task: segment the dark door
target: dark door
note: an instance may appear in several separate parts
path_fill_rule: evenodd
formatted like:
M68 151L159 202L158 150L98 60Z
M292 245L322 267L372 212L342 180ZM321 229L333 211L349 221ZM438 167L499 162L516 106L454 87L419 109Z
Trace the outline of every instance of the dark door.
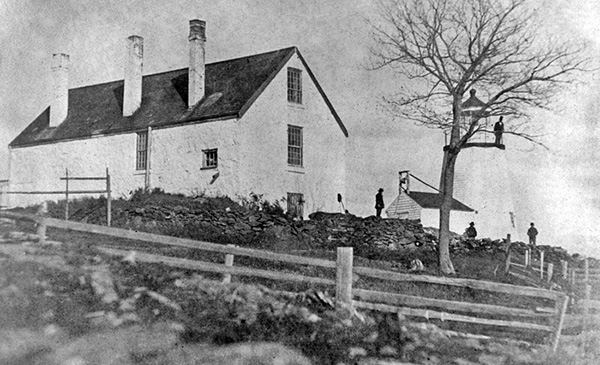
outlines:
M302 219L303 215L303 205L304 203L303 194L299 193L287 193L287 212L291 217L298 218Z

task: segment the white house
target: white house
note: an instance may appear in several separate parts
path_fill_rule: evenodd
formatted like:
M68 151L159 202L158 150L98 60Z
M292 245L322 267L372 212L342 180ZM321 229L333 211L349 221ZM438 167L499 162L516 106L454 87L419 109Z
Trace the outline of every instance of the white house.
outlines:
M103 176L107 167L111 175L113 196L120 197L140 188L160 188L167 192L189 194L225 195L234 198L256 193L271 201L286 199L288 211L304 216L315 211L338 211L337 194L345 194L345 149L348 132L299 50L293 47L205 65L205 21L191 20L189 40L190 63L188 68L143 76L143 39L137 35L128 38L128 55L124 80L68 89L68 55L54 54L53 74L55 78L53 102L10 144L9 187L10 192L65 190L65 182L60 180L68 170L70 176ZM62 197L55 195L32 195L10 194L9 206L23 205Z
M410 177L414 176L407 171L401 171L400 176L399 196L389 205L386 213L389 218L420 220L424 227L439 227L439 210L441 206L442 200L441 194L428 192L412 191L410 187ZM455 199L454 198L451 210L450 230L458 234L462 234L471 221L476 221L476 212L470 207Z

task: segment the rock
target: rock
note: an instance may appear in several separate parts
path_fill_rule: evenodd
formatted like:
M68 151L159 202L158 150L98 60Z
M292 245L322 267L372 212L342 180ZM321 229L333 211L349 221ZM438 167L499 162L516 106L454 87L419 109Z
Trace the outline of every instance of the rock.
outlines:
M478 363L472 362L468 360L462 358L458 358L453 361L453 364L458 365L481 365Z
M244 223L238 222L236 222L233 226L234 229L236 230L243 231L247 231L252 229L253 228L249 225Z
M409 271L414 272L420 272L425 270L425 267L421 261L422 260L417 259L413 259L411 262L410 268Z
M387 345L380 349L379 354L382 356L398 357L398 350L395 348L388 345Z
M186 364L207 365L254 365L258 364L271 365L311 365L311 362L297 350L275 343L260 342L256 343L249 343L220 346L194 345L177 347L173 350L169 352L162 363L169 364Z
M360 365L418 365L414 363L409 363L401 361L395 360L386 360L374 358L365 358L360 360L357 364Z
M157 227L157 223L156 220L153 220L146 222L144 225L145 228L151 230Z
M142 226L143 222L142 217L140 216L136 216L132 219L132 223L134 227L138 228Z
M118 295L115 290L113 281L109 269L107 265L100 266L94 267L93 266L91 276L91 284L93 288L96 295L100 296L102 301L105 303L113 303L119 299Z
M505 362L507 358L506 356L495 355L485 354L481 354L478 359L478 362L484 365L503 365Z
M263 211L249 211L242 213L236 211L210 210L202 211L196 208L192 210L180 205L172 207L166 206L148 206L122 212L127 215L136 229L142 227L153 232L160 221L176 225L175 230L180 230L189 225L200 224L202 229L212 232L228 227L225 231L226 235L239 236L257 235L275 226L284 227L284 230L276 232L277 237L286 232L291 232L297 239L308 243L317 242L336 246L341 244L354 247L374 246L396 251L403 250L414 250L432 243L435 238L425 233L419 221L415 221L392 219L377 219L373 217L363 218L348 214L316 212L309 215L310 221L294 221L278 215L273 215ZM148 221L152 223L144 225Z
M352 358L359 356L367 356L367 352L364 348L356 347L352 347L348 349L349 351L349 357Z

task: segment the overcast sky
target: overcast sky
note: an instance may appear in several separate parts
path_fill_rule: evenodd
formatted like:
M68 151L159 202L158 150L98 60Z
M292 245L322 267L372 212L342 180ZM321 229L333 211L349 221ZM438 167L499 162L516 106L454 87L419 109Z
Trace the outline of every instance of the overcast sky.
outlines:
M207 1L177 0L0 0L0 147L0 180L8 176L7 146L49 103L51 90L49 80L51 54L63 51L71 56L70 88L123 78L125 38L133 33L144 37L144 75L187 66L187 47L188 21L194 17L207 21L207 63L296 45L299 48L349 130L349 179L352 186L345 199L347 207L353 212L362 215L372 214L373 196L380 186L385 188L390 202L397 190L397 171L407 169L436 186L439 180L443 139L439 133L392 120L380 106L381 97L392 92L398 84L389 71L368 71L368 49L371 39L366 19L375 17L376 7L374 0L245 0ZM572 253L577 252L600 257L599 236L600 198L598 194L600 179L598 116L599 81L590 75L582 84L565 92L551 113L539 113L534 121L549 134L544 141L552 150L522 146L507 149L506 154L514 184L513 196L519 217L536 222L541 232L539 240L546 244L565 247ZM591 51L597 57L600 40L600 2L593 0L552 0L543 2L542 11L555 31L569 37L591 41Z

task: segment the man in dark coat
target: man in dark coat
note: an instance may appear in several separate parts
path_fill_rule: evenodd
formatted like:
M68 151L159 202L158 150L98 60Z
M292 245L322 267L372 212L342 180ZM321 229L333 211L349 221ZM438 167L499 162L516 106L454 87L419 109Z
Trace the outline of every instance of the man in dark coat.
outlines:
M382 194L384 190L385 189L381 188L378 191L378 192L375 197L375 202L376 216L379 217L381 216L381 212L384 207L385 207L383 199L383 194Z
M468 239L475 239L477 235L477 231L474 226L474 222L471 222L469 226L466 230L466 234Z
M533 221L531 224L530 222L530 227L527 232L527 234L529 238L529 244L533 246L535 249L536 243L536 237L538 234L538 232L534 225Z
M504 125L502 121L504 117L500 116L499 120L495 123L494 128L495 140L495 144L501 144L502 142L502 136L504 129Z

